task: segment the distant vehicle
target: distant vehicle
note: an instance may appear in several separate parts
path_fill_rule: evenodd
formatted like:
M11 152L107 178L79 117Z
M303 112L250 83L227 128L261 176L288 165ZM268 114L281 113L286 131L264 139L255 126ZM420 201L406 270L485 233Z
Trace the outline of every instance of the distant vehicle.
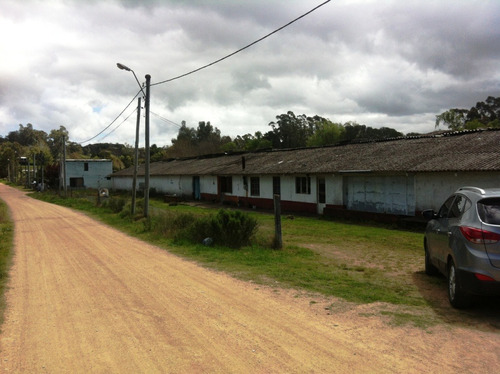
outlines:
M448 283L448 297L452 306L456 308L464 308L469 306L473 299L473 295L500 295L500 189L483 189L475 187L462 187L447 199L437 213L432 210L423 211L423 216L428 219L424 240L425 258L425 273L429 275L436 275L440 273L447 277Z

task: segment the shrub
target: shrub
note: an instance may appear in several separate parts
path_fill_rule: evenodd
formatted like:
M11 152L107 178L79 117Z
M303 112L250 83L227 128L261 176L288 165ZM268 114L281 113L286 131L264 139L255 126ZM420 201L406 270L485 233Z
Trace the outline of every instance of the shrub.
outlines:
M194 226L196 235L198 240L202 240L206 237L211 237L216 244L226 246L232 248L238 248L249 244L257 229L257 220L247 214L237 210L233 211L221 209L216 214L198 221Z
M143 216L144 212L144 199L138 199L136 200L135 211L135 217L132 217L131 210L132 202L130 201L125 204L123 208L119 214L121 218L129 218L138 219L138 218Z
M189 213L160 212L159 214L150 215L144 222L144 231L150 231L157 235L165 236L177 241L181 241L185 240L194 243L201 243L205 238L210 237L217 245L233 248L238 248L249 244L257 229L257 220L240 211L232 211L220 209L216 214L199 217Z
M118 213L122 211L126 203L126 199L119 197L112 197L103 201L102 206L107 208L111 210L114 213Z
M161 212L161 213L150 216L150 230L154 232L155 234L167 236L177 240L182 239L187 239L191 241L190 237L191 227L196 221L196 217L192 214L188 213Z

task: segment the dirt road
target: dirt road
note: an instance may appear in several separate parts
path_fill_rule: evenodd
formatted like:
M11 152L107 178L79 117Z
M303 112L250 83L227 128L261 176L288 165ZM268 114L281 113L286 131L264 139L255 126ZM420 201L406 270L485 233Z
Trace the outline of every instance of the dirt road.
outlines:
M418 373L495 372L500 366L500 335L496 333L446 326L427 331L410 327L390 327L378 319L329 315L319 304L312 307L308 298L294 297L294 292L270 290L208 270L123 234L74 211L34 200L13 189L0 184L0 196L10 206L15 224L15 256L7 298L8 306L0 340L0 372L5 373L321 373L370 373L377 372Z

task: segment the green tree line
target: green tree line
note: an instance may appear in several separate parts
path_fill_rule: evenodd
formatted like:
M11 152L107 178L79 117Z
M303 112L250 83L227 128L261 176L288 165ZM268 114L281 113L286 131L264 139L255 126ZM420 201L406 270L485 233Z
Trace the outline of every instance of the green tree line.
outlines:
M455 131L471 129L486 128L500 128L500 97L494 97L490 96L483 102L477 102L476 105L467 110L458 108L450 109L436 116L435 125L437 129L442 124L446 125L449 129Z
M174 158L191 157L200 155L269 149L280 149L322 146L352 142L377 140L404 136L400 132L388 127L374 128L353 122L336 123L320 116L297 115L291 111L276 116L275 120L268 123L269 131L250 133L232 138L224 135L208 121L200 121L197 127L190 127L183 121L176 138L171 139L172 145L165 146L151 145L150 150L151 161L160 161ZM21 161L29 160L29 164L45 172L47 183L54 185L58 177L64 138L67 158L80 159L104 158L112 160L114 171L130 167L134 162L134 149L132 145L113 143L99 143L83 146L70 140L69 131L63 126L52 130L48 133L34 128L31 123L24 125L20 124L18 130L9 132L5 137L0 136L0 178L8 178L20 182L22 167ZM451 109L436 116L436 128L445 124L449 130L457 130L493 127L500 127L500 98L490 97L483 102L479 102L470 109ZM142 147L139 151L139 163L144 163L145 152ZM405 135L417 135L415 132Z

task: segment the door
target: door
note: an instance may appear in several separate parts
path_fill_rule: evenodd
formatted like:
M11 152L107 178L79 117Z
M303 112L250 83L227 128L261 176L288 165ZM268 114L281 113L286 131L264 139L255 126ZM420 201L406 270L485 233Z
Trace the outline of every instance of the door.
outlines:
M279 176L275 176L274 178L273 176L273 195L281 195L281 189L280 178Z
M470 204L465 196L459 194L449 197L439 210L437 219L433 220L429 222L430 230L428 236L428 247L430 256L438 262L438 266L443 270L446 270L448 254L451 253L451 244L452 232L455 231L460 221L460 219L463 213Z
M414 215L415 211L414 181L412 176L370 176L349 176L347 179L347 190L345 193L346 205L349 210L353 210L401 215Z
M326 205L326 185L325 178L318 178L317 181L317 213L319 214L323 214L323 211Z
M194 176L193 179L193 196L194 200L200 200L201 198L200 181L200 177L198 176Z

